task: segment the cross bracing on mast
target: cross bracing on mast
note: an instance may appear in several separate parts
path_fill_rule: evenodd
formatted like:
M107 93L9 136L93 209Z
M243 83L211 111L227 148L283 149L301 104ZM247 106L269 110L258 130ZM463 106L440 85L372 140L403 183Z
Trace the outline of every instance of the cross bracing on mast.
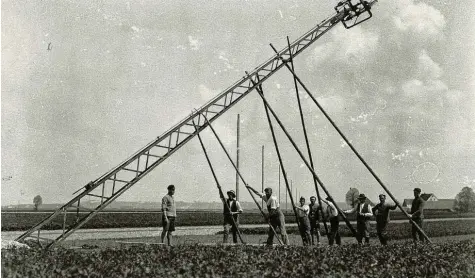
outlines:
M335 8L335 14L322 21L293 42L260 65L191 114L139 150L124 161L101 176L80 188L72 199L17 238L18 242L32 237L42 243L46 242L46 248L51 247L64 240L76 230L80 228L93 217L178 150L252 91L260 86L275 73L283 67L287 67L287 62L296 57L332 28L341 22L347 29L369 19L372 15L370 9L378 1L348 0L342 0ZM48 239L41 236L41 230L50 224L57 222L58 217L61 223L63 232L55 239ZM98 204L96 208L87 209L80 205L83 198L94 198Z

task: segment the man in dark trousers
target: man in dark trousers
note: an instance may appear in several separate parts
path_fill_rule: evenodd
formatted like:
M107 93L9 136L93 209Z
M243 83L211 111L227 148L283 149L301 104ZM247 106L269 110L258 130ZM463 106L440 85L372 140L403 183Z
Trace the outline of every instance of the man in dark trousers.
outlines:
M372 211L376 218L376 222L377 234L381 244L383 245L387 245L388 239L388 237L386 231L386 227L390 220L389 214L390 210L394 210L397 208L397 204L392 206L390 205L385 203L386 197L386 195L380 193L379 197L380 203L376 204Z
M321 208L316 202L316 197L311 195L310 199L309 212L309 216L311 231L311 241L312 245L315 245L314 234L315 234L317 239L316 244L320 244L320 225L319 227L320 215Z
M279 200L272 194L272 188L269 187L264 190L264 194L256 190L250 186L245 186L249 189L264 200L266 203L268 211L269 221L272 227L276 232L280 231L282 239L284 245L288 245L288 236L286 232L285 223L285 217L280 208ZM274 231L269 227L268 234L267 245L272 247L274 236Z
M305 198L301 196L300 201L300 206L296 206L295 208L297 212L298 218L299 223L300 233L303 239L303 242L304 246L310 245L311 244L310 231L311 230L309 218L308 219L309 211L310 209L308 205L305 204Z
M331 197L328 196L325 200L321 199L321 201L325 203L327 206L327 216L331 226L330 230L329 239L329 245L333 245L333 244L335 240L337 245L341 245L341 238L339 232L339 216L338 211L335 206Z
M413 192L414 192L414 199L412 203L411 210L409 215L414 222L422 229L423 217L423 210L425 203L425 201L420 197L421 189L419 188L415 188ZM415 243L417 244L417 235L419 235L419 238L422 243L425 239L423 234L417 229L415 225L412 225L412 237Z
M236 199L235 191L231 190L227 192L228 197L229 198L225 199L226 205L224 205L224 229L223 244L228 242L229 231L231 230L233 238L233 243L238 243L238 234L239 216L243 211L239 203ZM234 218L234 223L233 221Z
M347 213L351 213L356 212L357 228L357 239L359 244L362 244L362 239L365 238L365 243L369 245L369 240L370 236L369 232L370 224L369 220L373 215L371 205L365 202L367 198L364 194L360 194L358 198L359 202L355 207L351 209L343 212Z

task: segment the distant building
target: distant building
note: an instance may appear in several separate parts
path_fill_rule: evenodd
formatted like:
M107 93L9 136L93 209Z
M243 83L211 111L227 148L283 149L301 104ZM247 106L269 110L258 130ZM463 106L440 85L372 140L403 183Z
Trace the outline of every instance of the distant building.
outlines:
M437 198L434 194L430 193L424 193L420 195L422 199L426 201L424 208L424 209L437 210L453 210L455 201L454 199L441 199ZM405 208L410 209L412 205L413 199L404 199L402 206Z

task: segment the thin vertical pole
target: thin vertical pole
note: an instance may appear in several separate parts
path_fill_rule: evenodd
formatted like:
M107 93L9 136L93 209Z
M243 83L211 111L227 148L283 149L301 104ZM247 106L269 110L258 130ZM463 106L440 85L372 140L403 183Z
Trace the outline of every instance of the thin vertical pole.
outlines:
M270 228L276 237L280 245L282 245L283 244L277 233L271 224L270 221L263 211L261 207L250 190L247 186L248 186L233 160L232 159L221 140L211 124L203 113L199 114L204 116L205 121L208 125L212 131L215 136L215 137L225 153L228 158L228 159L237 172L240 178L243 182L252 198L262 215L267 221L268 224Z
M288 209L288 196L287 191L289 190L285 190L286 205L286 212Z
M218 188L219 194L224 206L226 206L229 212L231 213L231 209L228 203L227 203L221 187L209 158L205 147L202 141L202 139L194 121L194 119L192 119L193 124L195 129L198 136L199 141L206 158L207 161ZM230 216L235 227L237 231L238 236L240 240L243 245L245 243L243 239L242 238L240 230L239 230L236 222L233 215L230 215Z
M264 192L264 144L261 149L261 163L262 161L261 166L261 185L262 191L260 192ZM264 206L264 202L265 201L261 200L261 205Z
M281 200L281 186L280 171L280 166L279 164L278 171L278 177L279 193L279 203Z
M240 114L238 114L237 117L237 136L236 155L236 168L237 166L236 173L236 200L240 201L239 200L239 173L238 175L239 167L239 156L240 148L239 144L240 134Z

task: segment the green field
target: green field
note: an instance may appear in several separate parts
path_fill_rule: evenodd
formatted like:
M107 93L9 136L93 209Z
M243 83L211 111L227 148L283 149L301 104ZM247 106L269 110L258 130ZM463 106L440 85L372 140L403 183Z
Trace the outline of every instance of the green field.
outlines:
M82 227L85 228L106 228L161 227L161 212L100 212ZM7 213L2 211L1 218L1 231L27 230L52 213L50 212L39 212L35 213L29 212L11 212ZM221 225L223 220L222 213L217 211L178 211L177 225L182 226L196 226ZM424 213L427 219L440 218L460 218L475 217L475 213L461 214L448 211L428 211ZM261 213L255 212L249 212L242 215L240 218L240 224L260 224L264 223ZM47 225L44 229L62 229L63 215L58 215L51 224ZM77 214L73 212L67 213L67 221L69 225L76 221ZM292 212L286 212L286 223L295 223L295 218ZM394 212L390 215L392 220L405 219L401 212ZM354 221L354 216L350 216L349 219ZM81 217L86 214L80 214Z
M317 247L289 246L277 246L271 247L247 245L225 246L214 245L210 246L190 243L169 247L161 245L127 245L97 248L78 249L60 248L48 251L33 249L2 250L2 277L9 277L473 277L475 273L475 240L437 241L433 244L427 244L415 246L408 241L393 242L387 248L377 245L361 246L346 243L341 246L332 246L324 245ZM263 236L253 236L251 241L255 242ZM289 240L299 242L295 236ZM203 238L195 237L196 240L202 242ZM218 236L214 236L215 240L219 240Z

